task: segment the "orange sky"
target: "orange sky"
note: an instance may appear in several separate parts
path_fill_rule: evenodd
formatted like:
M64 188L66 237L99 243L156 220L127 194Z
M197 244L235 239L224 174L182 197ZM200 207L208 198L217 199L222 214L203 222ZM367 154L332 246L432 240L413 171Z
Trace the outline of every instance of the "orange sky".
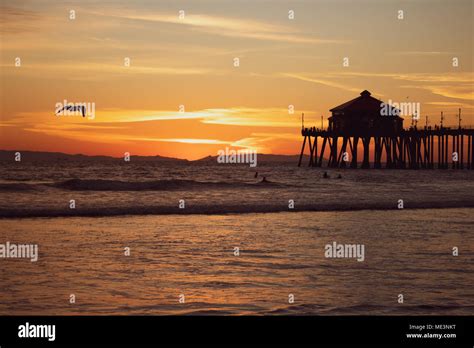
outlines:
M193 159L215 154L226 147L257 149L261 153L293 154L299 152L300 144L301 112L305 113L306 124L320 126L320 116L328 117L330 108L356 97L366 88L382 100L420 102L423 125L427 114L431 125L438 123L441 110L446 114L445 124L457 125L456 112L462 107L463 124L474 126L473 47L473 4L471 0L357 1L251 1L204 0L200 1L112 1L102 4L93 1L59 2L3 1L1 11L1 82L0 149L50 151L121 156L126 152L138 155L159 155ZM55 105L64 101L95 103L95 117L55 116ZM294 19L288 19L288 10L294 10ZM458 58L460 66L454 67L451 60ZM294 105L294 115L288 112L289 104ZM21 66L15 66L15 58L21 58ZM239 58L241 66L234 66L234 58ZM344 57L349 58L349 66L343 66ZM403 11L403 19L397 19L399 9ZM130 60L130 67L123 65L127 56ZM76 19L70 19L71 10L75 11Z

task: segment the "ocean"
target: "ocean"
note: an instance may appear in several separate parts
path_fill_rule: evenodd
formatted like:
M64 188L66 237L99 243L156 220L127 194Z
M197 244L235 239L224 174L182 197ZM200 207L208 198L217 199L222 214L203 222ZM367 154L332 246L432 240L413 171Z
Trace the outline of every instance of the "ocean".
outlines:
M177 314L258 315L420 315L472 315L474 311L474 172L467 170L354 170L297 167L293 164L263 164L255 168L239 165L157 163L153 162L127 163L118 161L105 163L79 161L44 163L2 163L0 170L0 243L38 244L39 260L0 258L0 315L103 315L116 314L173 315ZM363 262L353 258L328 258L324 250L334 243L364 245L365 255ZM453 248L457 248L459 255L453 257ZM330 178L322 178L325 170Z

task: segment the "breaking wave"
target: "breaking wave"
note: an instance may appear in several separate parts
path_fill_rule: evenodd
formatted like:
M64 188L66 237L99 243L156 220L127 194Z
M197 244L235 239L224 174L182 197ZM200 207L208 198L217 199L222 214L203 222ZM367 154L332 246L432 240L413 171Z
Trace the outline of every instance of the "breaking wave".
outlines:
M393 204L380 202L364 203L358 205L341 203L333 203L329 204L323 202L312 204L301 204L296 208L291 210L280 204L222 204L216 205L204 204L194 205L188 204L185 209L180 209L175 206L156 206L152 205L146 206L141 205L133 206L101 206L70 209L48 208L4 208L0 209L0 218L19 218L42 217L71 217L75 216L96 217L136 215L192 215L196 214L209 215L243 214L262 213L297 212L332 212L336 211L385 210L392 210L396 214L399 209L394 209ZM474 202L470 201L454 201L442 204L435 202L413 203L410 205L410 209L435 209L458 208L474 208Z
M244 182L205 182L192 180L176 179L148 181L126 181L98 179L87 180L77 179L72 179L55 183L43 184L9 183L4 183L0 184L0 191L28 191L42 189L46 187L51 187L65 190L76 191L163 191L182 190L205 189L223 189L227 188L231 189L254 188L263 187L267 188L276 187L284 187L289 185L282 184L269 181L252 183Z

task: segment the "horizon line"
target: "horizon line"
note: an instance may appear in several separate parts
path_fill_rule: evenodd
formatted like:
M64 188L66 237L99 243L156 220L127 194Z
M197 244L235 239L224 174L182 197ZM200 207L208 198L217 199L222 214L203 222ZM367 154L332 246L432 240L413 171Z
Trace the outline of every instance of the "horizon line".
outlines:
M12 150L0 149L0 152L28 152L33 153L54 154L58 154L70 156L98 157L105 157L113 159L123 159L123 157L117 157L109 155L97 154L93 155L89 155L81 153L71 153L56 151L48 151L26 150ZM203 160L209 158L218 157L218 154L205 156L204 157L192 160L184 158L163 156L159 154L153 155L141 155L135 154L137 155L130 154L130 157L160 157L166 159L177 160L181 161L194 162ZM300 156L300 153L290 154L282 154L262 153L258 154L258 155L273 156L281 156L285 157L296 156ZM303 156L308 156L307 154Z

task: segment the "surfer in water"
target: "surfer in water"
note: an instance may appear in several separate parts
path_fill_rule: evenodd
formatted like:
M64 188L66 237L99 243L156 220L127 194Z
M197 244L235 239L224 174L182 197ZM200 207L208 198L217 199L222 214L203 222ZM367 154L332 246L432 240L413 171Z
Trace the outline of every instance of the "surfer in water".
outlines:
M264 175L261 181L262 183L266 183L269 181L267 181L265 176Z
M342 175L340 174L338 174L337 179L342 179Z
M258 176L258 172L255 172L254 178L257 178Z
M323 178L330 178L327 172L325 171L323 175Z

